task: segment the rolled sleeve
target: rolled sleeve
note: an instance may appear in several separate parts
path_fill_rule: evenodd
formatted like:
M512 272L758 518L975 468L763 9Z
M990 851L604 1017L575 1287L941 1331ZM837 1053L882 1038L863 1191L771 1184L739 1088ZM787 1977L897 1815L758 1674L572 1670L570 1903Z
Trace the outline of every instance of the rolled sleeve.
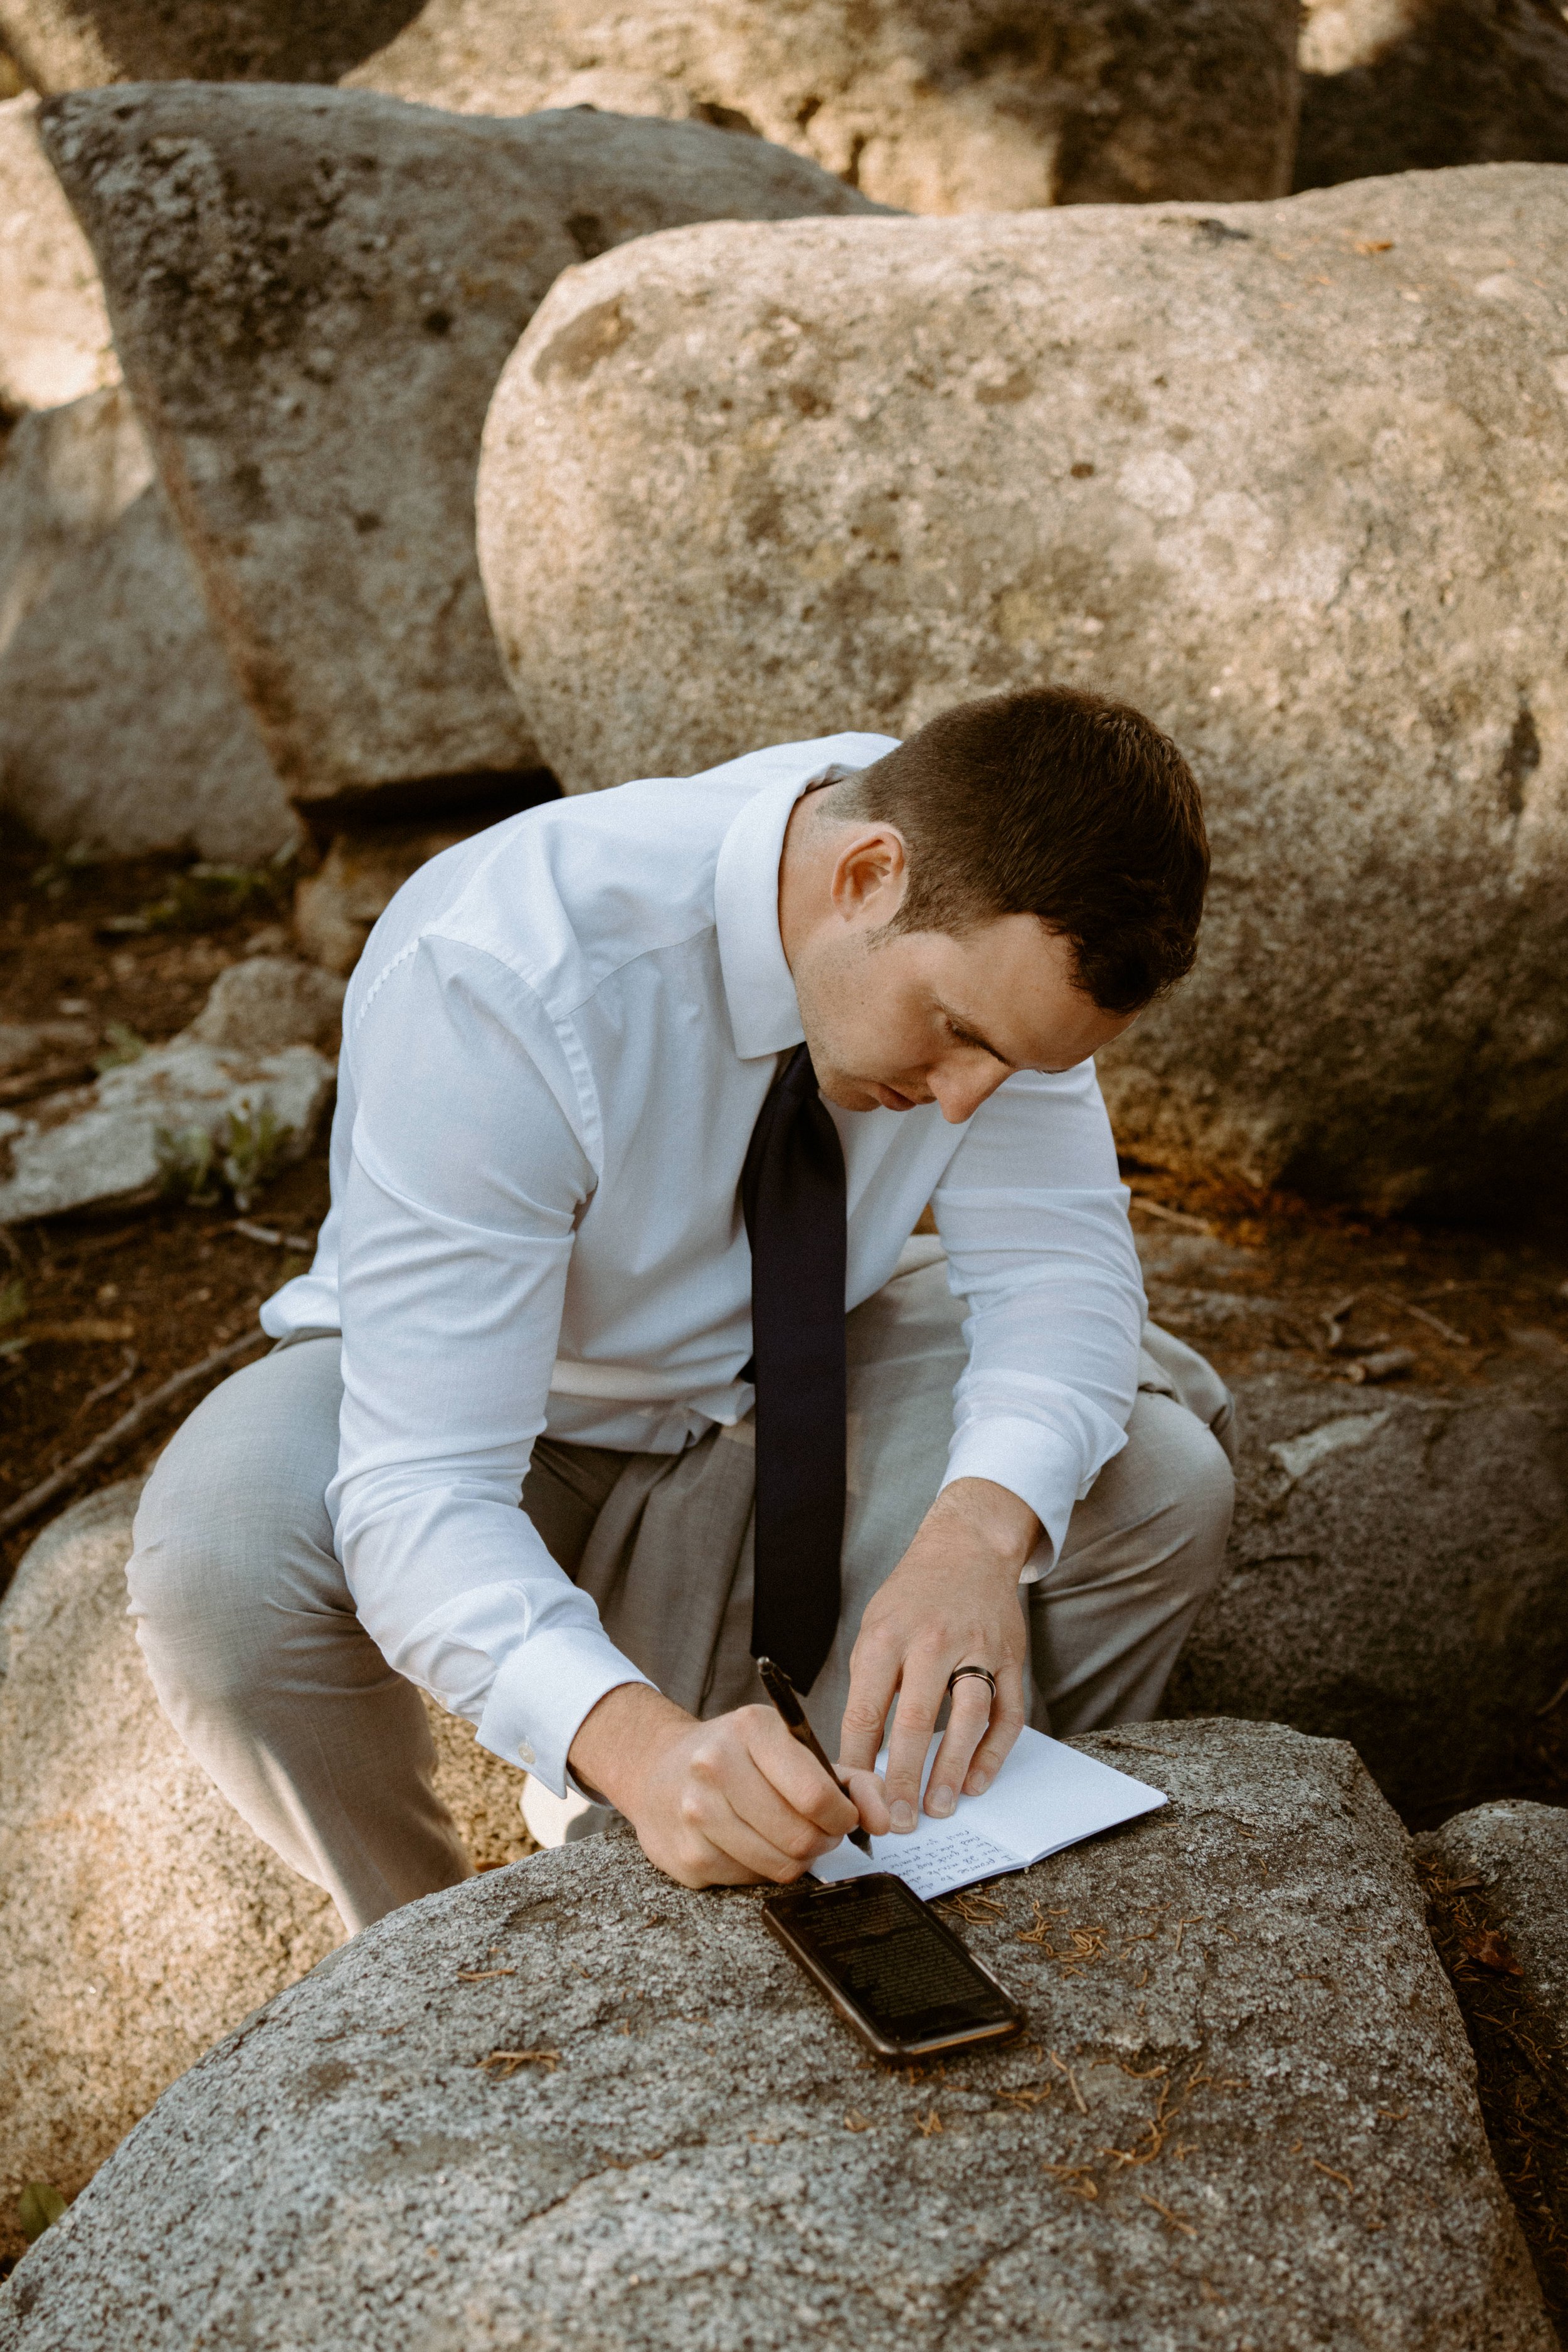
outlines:
M1090 1063L1059 1075L1020 1073L1005 1084L974 1118L933 1199L952 1291L966 1301L967 1366L954 1391L955 1430L944 1485L963 1477L985 1477L1018 1495L1036 1513L1045 1531L1023 1579L1037 1581L1058 1558L1074 1505L1122 1445L1136 1391L1139 1347L1145 1312L1142 1285L1109 1123Z
M955 1432L942 1486L965 1478L983 1478L1009 1489L1028 1505L1041 1522L1045 1538L1021 1573L1020 1582L1034 1582L1047 1571L1065 1541L1072 1504L1078 1497L1078 1457L1067 1439L1040 1422L1019 1414L992 1413Z

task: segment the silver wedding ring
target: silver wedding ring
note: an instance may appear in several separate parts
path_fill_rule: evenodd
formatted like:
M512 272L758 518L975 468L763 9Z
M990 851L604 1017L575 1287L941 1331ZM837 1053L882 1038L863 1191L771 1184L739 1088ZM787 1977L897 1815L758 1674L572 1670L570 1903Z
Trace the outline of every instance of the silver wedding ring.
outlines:
M993 1700L996 1694L996 1682L994 1675L988 1669L977 1664L958 1665L948 1678L947 1690L950 1696L960 1680L968 1677L979 1678L986 1683Z

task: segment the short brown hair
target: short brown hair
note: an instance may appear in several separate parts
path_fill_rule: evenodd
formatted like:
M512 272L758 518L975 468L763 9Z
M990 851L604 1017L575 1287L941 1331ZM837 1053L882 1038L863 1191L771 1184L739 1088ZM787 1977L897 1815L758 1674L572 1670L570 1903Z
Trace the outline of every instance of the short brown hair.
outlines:
M1080 987L1105 1013L1132 1013L1192 970L1210 861L1200 796L1188 765L1174 744L1137 710L1099 695L1065 686L994 695L948 709L839 790L833 813L896 824L909 846L909 882L896 929L961 931L1004 914L1029 913L1073 946Z

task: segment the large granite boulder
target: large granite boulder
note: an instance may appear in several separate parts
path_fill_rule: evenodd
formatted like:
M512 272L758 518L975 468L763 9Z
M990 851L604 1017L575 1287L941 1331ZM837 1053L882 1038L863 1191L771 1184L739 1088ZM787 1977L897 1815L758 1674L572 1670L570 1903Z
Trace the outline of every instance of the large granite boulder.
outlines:
M478 496L480 560L501 651L548 760L569 790L694 771L759 744L850 726L905 732L944 706L990 689L1065 679L1139 703L1184 745L1203 782L1216 858L1197 973L1102 1059L1121 1140L1149 1159L1237 1167L1250 1179L1377 1200L1498 1198L1558 1180L1568 1098L1568 724L1560 659L1568 617L1568 171L1513 165L1372 182L1257 206L1075 208L1009 218L696 227L602 258L557 285L504 371L487 424Z
M1568 1811L1557 1807L1510 1799L1484 1805L1447 1821L1439 1831L1416 1841L1417 1863L1428 1889L1430 1923L1477 2053L1484 2116L1498 2164L1513 2195L1561 2333L1568 2315Z
M0 2292L4 2352L155 2352L240 2340L258 2352L310 2344L561 2346L597 2352L829 2341L887 2352L1055 2342L1121 2352L1375 2342L1383 2352L1547 2352L1553 2342L1512 2212L1489 2160L1460 2017L1429 1946L1402 1831L1350 1750L1270 1727L1151 1726L1081 1744L1170 1791L1169 1808L967 1900L968 1938L1027 2005L1028 2038L1005 2053L892 2072L870 2061L763 1928L755 1891L685 1893L657 1874L624 1830L570 1845L394 1914L268 2005L174 2086Z
M169 79L331 82L393 37L418 11L419 0L0 0L0 37L36 89L52 93L104 83Z
M0 102L0 404L12 409L58 406L117 382L120 373L94 259L37 139L37 96L28 93Z
M583 103L625 112L704 116L795 149L883 202L927 213L1013 210L1056 203L1263 197L1288 191L1296 120L1295 0L1037 0L1024 9L1014 0L800 0L785 10L767 0L429 0L397 37L348 77L353 83L465 110L502 114Z
M540 757L499 664L474 557L472 489L485 407L505 357L554 277L586 256L675 222L868 210L866 200L795 155L705 126L567 113L507 122L463 118L362 92L172 84L78 92L43 109L43 138L100 258L126 374L234 667L281 777L315 819L346 803L434 812L490 777L500 803Z
M1238 1498L1225 1574L1180 1657L1165 1702L1173 1713L1268 1718L1352 1742L1387 1796L1409 1816L1430 1820L1507 1780L1521 1763L1527 1735L1568 1674L1568 1373L1542 1370L1446 1397L1408 1386L1353 1388L1282 1370L1237 1379Z
M124 1575L138 1483L108 1488L70 1509L31 1546L0 1611L0 2254L21 2251L14 2208L22 2183L39 2178L73 2195L165 2086L254 2009L315 1964L342 1935L329 1898L286 1869L216 1794L158 1709L126 1612ZM517 1805L525 1777L477 1748L468 1726L432 1710L442 1789L479 1863L513 1860L527 1843Z
M1306 0L1302 26L1300 125L1293 185L1307 188L1402 171L1493 162L1568 162L1568 22L1556 0Z
M123 385L25 416L12 432L0 469L0 804L47 843L114 856L185 850L207 858L258 864L288 845L300 829L213 631L197 578L169 509Z

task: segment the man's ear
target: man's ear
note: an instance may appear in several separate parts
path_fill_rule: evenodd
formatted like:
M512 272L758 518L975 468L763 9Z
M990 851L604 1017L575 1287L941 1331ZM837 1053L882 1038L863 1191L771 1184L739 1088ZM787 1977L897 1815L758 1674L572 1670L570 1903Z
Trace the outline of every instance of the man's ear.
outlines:
M902 907L908 878L907 849L903 837L895 825L880 824L858 828L837 852L830 882L830 894L836 912L845 920L879 927L892 919Z

